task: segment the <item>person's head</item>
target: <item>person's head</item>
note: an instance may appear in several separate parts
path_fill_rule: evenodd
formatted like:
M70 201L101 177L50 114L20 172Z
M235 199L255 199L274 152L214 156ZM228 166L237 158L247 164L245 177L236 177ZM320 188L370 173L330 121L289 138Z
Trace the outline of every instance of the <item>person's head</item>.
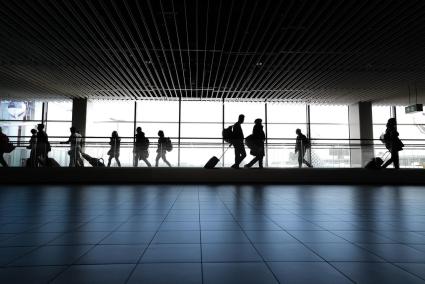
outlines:
M37 127L38 132L39 131L43 131L44 129L44 124L38 124Z
M31 134L35 135L37 132L37 130L35 129L31 129Z
M160 137L164 137L164 132L161 130L158 131L158 136Z
M238 118L238 122L241 123L245 122L244 121L245 116L242 114L240 114Z
M76 133L76 129L73 125L71 128L70 126L70 131L72 134Z
M385 126L390 127L395 127L397 123L395 118L390 118L389 120L388 118L387 125Z
M117 131L113 131L112 133L112 137L118 137L118 132Z
M137 127L136 130L137 133L141 133L142 132L142 128L141 127Z
M296 134L299 135L303 132L300 131L302 130L298 128L296 130Z
M262 123L262 119L259 118L254 121L255 125L261 125Z

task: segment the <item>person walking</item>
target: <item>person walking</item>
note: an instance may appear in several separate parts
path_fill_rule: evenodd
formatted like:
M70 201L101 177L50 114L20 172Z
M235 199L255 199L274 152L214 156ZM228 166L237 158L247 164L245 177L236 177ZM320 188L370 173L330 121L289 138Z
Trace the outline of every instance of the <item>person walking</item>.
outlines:
M388 167L392 162L393 164L395 169L399 169L400 168L399 163L399 151L403 150L404 145L400 139L399 138L399 134L397 131L397 123L395 118L390 118L387 122L386 127L386 131L384 135L383 136L383 143L384 141L386 147L390 153L391 154L391 158L382 165L382 169Z
M241 125L242 123L243 125L245 116L241 113L238 118L238 121L233 125L232 130L232 143L230 143L234 146L235 156L235 163L230 167L235 169L239 169L240 165L240 164L246 156L246 153L244 145L244 134Z
M135 154L134 166L137 167L138 165L138 161L141 160L145 162L148 167L152 167L151 166L150 162L146 159L149 157L149 139L145 137L145 133L143 132L142 131L141 127L137 127L136 131L135 140L134 154Z
M298 162L299 168L302 168L303 163L309 167L313 167L305 158L304 159L306 151L311 147L311 144L308 138L302 133L300 129L296 129L296 133L297 135L296 140L295 153L298 153Z
M252 146L250 152L251 155L255 156L249 163L244 166L244 167L249 168L251 167L258 161L259 168L263 168L263 159L265 155L264 143L266 138L263 130L262 119L257 118L254 122L253 133L249 137L251 137L251 144ZM248 140L248 137L247 138L246 140Z
M70 157L69 167L80 167L84 165L81 165L82 160L81 155L81 144L82 136L79 134L74 126L73 125L70 129L71 134L67 141L61 142L59 143L62 144L70 144L70 149L68 153Z
M2 128L0 126L0 164L4 167L8 167L8 165L3 156L7 151L7 149L9 146L9 139L7 135L6 135L2 132Z
M155 167L158 167L159 160L162 158L163 161L170 167L171 167L171 164L167 161L166 156L167 149L167 145L169 138L165 138L164 132L161 129L158 133L159 138L158 141L158 146L157 151L156 162Z
M117 131L113 131L111 135L109 145L111 146L110 149L107 154L109 155L108 163L107 167L110 167L112 159L115 158L115 159L117 163L118 167L121 167L121 164L119 160L120 150L120 145L121 139L118 134Z
M36 149L36 155L37 163L42 165L43 166L47 166L48 164L48 154L51 150L51 145L50 145L47 133L44 130L45 127L44 124L38 124L37 127L37 131L36 138L37 136Z
M30 150L30 157L27 162L27 167L37 167L37 157L36 153L37 141L37 130L35 129L31 129L31 133L32 135L30 139L29 144L26 148Z

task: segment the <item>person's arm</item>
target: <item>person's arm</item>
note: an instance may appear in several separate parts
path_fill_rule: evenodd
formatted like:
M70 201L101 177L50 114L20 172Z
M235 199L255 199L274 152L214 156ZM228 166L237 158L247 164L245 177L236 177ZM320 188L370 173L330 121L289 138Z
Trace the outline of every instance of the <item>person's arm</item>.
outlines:
M71 136L70 136L67 141L61 141L60 144L69 144L71 141ZM47 138L47 134L46 137L46 142L48 139Z

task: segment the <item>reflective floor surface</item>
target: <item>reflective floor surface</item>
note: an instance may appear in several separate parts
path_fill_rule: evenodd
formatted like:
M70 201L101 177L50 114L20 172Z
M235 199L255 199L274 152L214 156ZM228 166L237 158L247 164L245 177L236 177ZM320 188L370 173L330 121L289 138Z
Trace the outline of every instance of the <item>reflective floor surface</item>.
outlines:
M144 186L31 186L24 187L2 186L0 192L0 283L183 283L244 283L425 283L425 187L311 186L206 186L184 185Z

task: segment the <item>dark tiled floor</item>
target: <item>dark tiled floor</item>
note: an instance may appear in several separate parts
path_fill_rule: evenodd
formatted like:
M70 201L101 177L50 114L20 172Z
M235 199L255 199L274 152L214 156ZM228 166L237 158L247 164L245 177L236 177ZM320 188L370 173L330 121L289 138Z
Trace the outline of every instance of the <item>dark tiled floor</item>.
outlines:
M0 190L0 283L250 283L425 283L425 187L285 186L168 186L79 186L13 187L3 186Z

